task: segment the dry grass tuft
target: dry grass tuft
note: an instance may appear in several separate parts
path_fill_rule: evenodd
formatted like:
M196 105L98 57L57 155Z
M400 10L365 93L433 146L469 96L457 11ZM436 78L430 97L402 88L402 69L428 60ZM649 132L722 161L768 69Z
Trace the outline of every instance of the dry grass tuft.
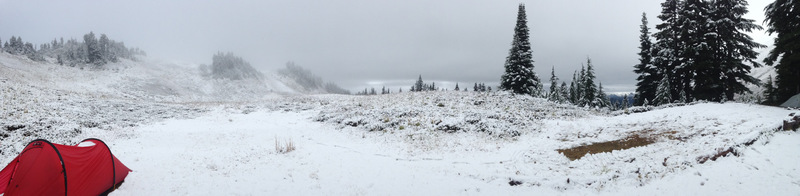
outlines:
M275 148L277 153L281 153L283 154L291 152L295 150L296 149L292 139L288 139L281 142L279 140L276 136L275 139Z

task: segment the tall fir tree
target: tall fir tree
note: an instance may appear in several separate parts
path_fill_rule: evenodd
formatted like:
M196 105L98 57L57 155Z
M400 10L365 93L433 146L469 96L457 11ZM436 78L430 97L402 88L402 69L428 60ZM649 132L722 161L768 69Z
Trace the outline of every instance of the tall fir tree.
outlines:
M460 89L458 83L457 83L454 90L457 91L461 90Z
M638 53L640 62L634 66L634 72L639 75L637 78L636 98L635 102L640 105L643 99L653 99L658 83L658 71L652 62L652 43L650 39L650 35L646 13L642 13L642 23L640 26L640 47L639 45L640 52Z
M767 26L767 31L770 35L775 34L773 45L774 47L763 61L768 65L774 65L777 73L775 77L775 94L776 102L782 102L794 95L800 93L800 19L797 18L800 16L800 1L796 0L776 0L765 7L765 22Z
M594 70L591 61L591 59L587 58L587 62L586 71L585 75L583 79L583 96L585 101L585 105L593 107L598 105L596 98L598 91L597 84L596 86L595 81Z
M748 3L744 0L717 0L713 2L713 11L710 18L716 28L712 29L717 34L716 39L719 46L716 50L716 61L722 70L722 80L724 96L729 100L733 100L735 94L747 92L752 92L743 83L755 84L758 85L760 81L750 75L751 66L744 63L746 62L756 67L762 66L756 60L758 53L754 51L754 48L764 48L765 46L754 41L747 33L757 30L762 30L762 27L754 23L755 20L743 18L748 12Z
M514 31L512 45L505 63L505 72L501 77L501 84L500 88L504 90L509 90L517 94L525 94L535 96L541 96L540 81L534 71L531 48L529 40L529 30L527 26L527 22L524 4L520 4L518 10L517 22Z
M680 74L672 74L679 70L681 55L681 49L683 46L678 38L682 30L679 14L683 6L684 2L680 0L666 0L662 4L661 2L662 10L658 18L663 22L655 26L657 30L653 35L656 41L652 47L652 64L657 70L657 77L660 81L665 75L670 75L669 81L676 84L681 82ZM653 99L642 98L637 105L645 105L643 100L651 100ZM674 88L672 89L675 93L679 87Z

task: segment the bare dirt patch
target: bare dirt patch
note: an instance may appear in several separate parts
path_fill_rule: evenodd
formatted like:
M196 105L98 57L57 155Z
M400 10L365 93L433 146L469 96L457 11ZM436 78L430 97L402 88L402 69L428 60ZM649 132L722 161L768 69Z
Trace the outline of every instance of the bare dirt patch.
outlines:
M560 149L556 151L563 154L572 161L576 160L581 158L587 154L594 154L606 152L611 152L615 150L623 150L632 148L636 147L645 146L654 143L655 139L647 137L642 136L638 134L634 134L625 138L606 142L596 143L576 147L567 149Z

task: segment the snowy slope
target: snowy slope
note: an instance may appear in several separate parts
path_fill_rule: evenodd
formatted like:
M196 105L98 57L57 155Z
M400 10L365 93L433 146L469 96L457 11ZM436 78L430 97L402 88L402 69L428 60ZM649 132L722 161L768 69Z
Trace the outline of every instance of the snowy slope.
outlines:
M279 80L226 81L205 79L194 64L154 60L138 62L124 61L103 70L91 70L32 62L20 57L0 53L0 162L6 163L15 157L28 141L41 137L58 143L73 144L87 137L103 138L121 161L134 170L114 195L486 195L583 195L587 194L630 195L688 195L746 194L791 195L800 192L800 133L775 131L789 115L800 111L742 103L695 103L680 107L662 108L643 113L625 114L552 103L542 99L499 93L445 92L405 93L373 96L311 95L298 94ZM627 138L633 135L652 138L654 144L588 155L573 161L556 150ZM298 148L294 151L280 154L275 147L290 141Z
M317 111L262 111L244 114L236 110L215 109L207 115L194 119L170 120L138 128L134 139L116 139L110 142L117 156L134 170L115 195L257 195L261 194L290 195L526 195L534 194L555 195L568 194L653 195L743 193L757 193L769 195L789 195L800 190L800 172L796 163L800 160L800 134L792 132L769 133L758 142L740 149L740 157L730 156L700 164L694 159L713 147L705 144L737 137L717 136L696 137L699 142L681 142L662 141L650 146L595 155L571 162L552 149L574 143L559 144L543 135L524 135L515 140L501 140L484 137L479 133L460 133L431 136L430 145L421 146L422 142L410 143L402 136L386 132L370 132L357 128L338 129L335 125L314 123L312 119ZM703 104L690 107L665 109L631 118L628 122L618 122L620 117L591 118L583 130L598 128L620 128L617 123L629 124L635 122L660 121L666 114L668 122L676 118L700 118L735 111L727 108L745 107L759 110L755 116L771 117L782 116L787 110L759 106ZM736 127L744 129L775 125L774 121L759 118L748 120L749 115L727 115L690 131L714 129L716 123L743 122L739 125L718 125L720 130L737 132ZM298 150L284 154L276 152L274 140L294 142ZM564 127L549 134L581 127L578 122L556 122ZM510 180L520 180L523 185L509 186ZM435 142L450 143L455 146L435 146ZM663 166L665 156L667 166Z

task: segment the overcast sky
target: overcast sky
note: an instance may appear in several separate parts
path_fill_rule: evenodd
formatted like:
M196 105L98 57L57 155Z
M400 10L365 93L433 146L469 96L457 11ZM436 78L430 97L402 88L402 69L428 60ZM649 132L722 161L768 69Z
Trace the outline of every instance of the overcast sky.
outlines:
M553 66L560 80L570 82L573 72L591 57L597 76L608 92L634 91L635 76L631 69L637 61L639 27L642 12L647 12L651 29L660 22L657 18L662 0L579 0L557 1L417 0L387 1L357 0L297 1L293 0L219 1L175 0L100 1L88 0L53 1L31 0L0 0L0 37L5 43L12 34L37 45L59 37L79 39L90 31L107 34L110 38L144 50L152 58L210 64L212 55L218 51L228 51L242 57L260 70L272 71L282 68L287 61L293 61L320 76L326 81L333 81L350 90L385 86L408 89L420 74L426 82L436 81L438 86L452 88L454 82L471 86L476 82L483 82L493 86L498 84L512 39L518 4L525 3L531 36L535 71L546 85ZM755 19L759 25L763 19L763 9L769 0L751 1L748 18ZM752 35L762 44L771 45L771 39L761 31ZM764 54L768 49L759 49Z

